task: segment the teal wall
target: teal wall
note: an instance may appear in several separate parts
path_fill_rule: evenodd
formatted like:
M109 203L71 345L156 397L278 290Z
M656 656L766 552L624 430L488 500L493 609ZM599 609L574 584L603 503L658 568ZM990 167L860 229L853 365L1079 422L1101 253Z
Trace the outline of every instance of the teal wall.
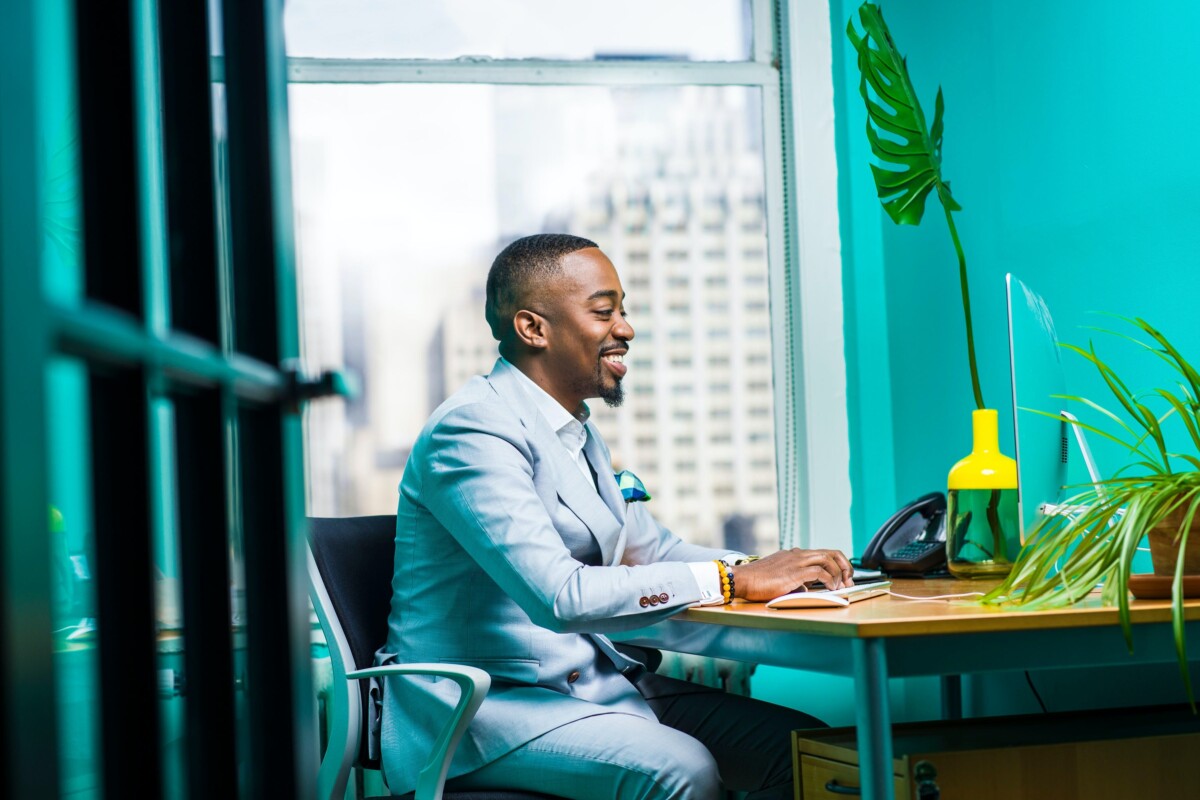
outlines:
M1113 324L1096 311L1145 317L1200 363L1200 325L1193 320L1200 292L1196 253L1200 251L1200 161L1187 152L1200 112L1188 75L1200 75L1200 49L1192 44L1200 7L1180 2L1159 3L1151 10L1106 0L1088 4L931 0L896 0L882 9L929 117L939 83L946 101L943 172L964 210L955 216L968 261L978 354L985 401L1000 412L1003 449L1013 451L1004 275L1011 271L1046 298L1062 341L1085 345L1089 338L1136 388L1161 384L1162 369L1120 342L1084 329ZM832 0L831 13L845 308L854 533L857 551L897 504L943 486L950 466L970 450L971 393L955 257L940 206L931 198L921 227L896 227L883 212L874 193L855 58L843 30L860 3ZM1176 666L1165 665L1133 674L1129 669L1034 673L1032 677L1050 710L1183 700ZM852 723L853 681L760 667L753 684L755 696L808 710L834 724ZM964 684L967 714L1025 713L1038 709L1022 673L977 676ZM938 716L936 680L893 681L892 708L895 721ZM1063 354L1069 392L1103 400L1106 391L1080 359ZM1120 450L1092 438L1102 472L1124 463ZM1085 479L1075 451L1072 481Z
M1061 340L1084 345L1093 334L1082 327L1112 324L1094 311L1144 316L1200 362L1200 326L1194 320L1200 280L1196 254L1200 249L1200 160L1188 155L1190 135L1200 121L1193 76L1200 75L1200 49L1193 45L1200 7L1179 1L1144 7L1105 0L1084 5L1017 0L963 3L946 0L906 0L883 4L883 12L929 117L939 83L946 103L943 170L964 210L955 216L968 260L984 399L1001 412L1002 444L1012 454L1004 275L1013 272L1047 299ZM859 3L831 3L846 303L855 536L858 547L897 503L943 486L948 468L970 449L971 397L955 259L941 208L931 199L921 227L895 227L880 209L871 180L858 73L843 27ZM1164 373L1112 337L1096 336L1096 343L1139 388L1153 386ZM1102 399L1105 391L1079 358L1064 354L1070 392ZM1120 451L1093 443L1103 472L1123 463Z

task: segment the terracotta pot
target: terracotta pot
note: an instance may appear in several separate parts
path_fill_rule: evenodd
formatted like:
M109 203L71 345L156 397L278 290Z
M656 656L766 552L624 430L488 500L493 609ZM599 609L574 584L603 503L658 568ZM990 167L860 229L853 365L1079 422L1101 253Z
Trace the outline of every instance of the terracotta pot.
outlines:
M1158 575L1174 576L1177 564L1179 548L1176 539L1185 515L1186 507L1180 507L1149 531L1148 538L1154 573ZM1184 573L1190 575L1200 574L1200 512L1193 519L1184 556Z

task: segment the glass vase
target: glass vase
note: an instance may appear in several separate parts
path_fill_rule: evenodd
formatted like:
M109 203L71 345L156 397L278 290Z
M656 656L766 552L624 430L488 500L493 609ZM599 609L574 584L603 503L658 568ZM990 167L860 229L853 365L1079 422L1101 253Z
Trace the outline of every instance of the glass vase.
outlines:
M947 539L947 562L949 571L958 578L993 578L1008 575L1021 544L1017 496L1017 474L1015 461L1001 453L999 448L997 410L981 409L972 412L973 434L973 451L955 465L948 475Z

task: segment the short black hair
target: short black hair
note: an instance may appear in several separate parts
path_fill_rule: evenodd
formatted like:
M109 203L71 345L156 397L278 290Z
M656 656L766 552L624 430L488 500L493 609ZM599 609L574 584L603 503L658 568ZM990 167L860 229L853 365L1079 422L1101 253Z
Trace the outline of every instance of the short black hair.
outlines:
M516 313L525 307L533 284L559 274L563 257L579 250L599 247L596 243L584 238L567 234L544 233L523 237L511 243L497 255L488 273L486 288L485 317L496 340L503 342L507 333L511 331L511 322Z

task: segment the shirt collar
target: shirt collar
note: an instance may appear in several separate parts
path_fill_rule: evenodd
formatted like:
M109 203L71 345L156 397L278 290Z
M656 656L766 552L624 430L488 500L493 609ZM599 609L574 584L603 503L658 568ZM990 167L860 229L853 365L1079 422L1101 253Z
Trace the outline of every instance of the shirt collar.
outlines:
M572 414L535 382L505 359L500 359L511 367L526 390L537 409L550 425L552 430L557 432L568 426L573 422L577 422L582 426L586 424L590 416L590 410L585 402L581 404L581 411L579 415Z

